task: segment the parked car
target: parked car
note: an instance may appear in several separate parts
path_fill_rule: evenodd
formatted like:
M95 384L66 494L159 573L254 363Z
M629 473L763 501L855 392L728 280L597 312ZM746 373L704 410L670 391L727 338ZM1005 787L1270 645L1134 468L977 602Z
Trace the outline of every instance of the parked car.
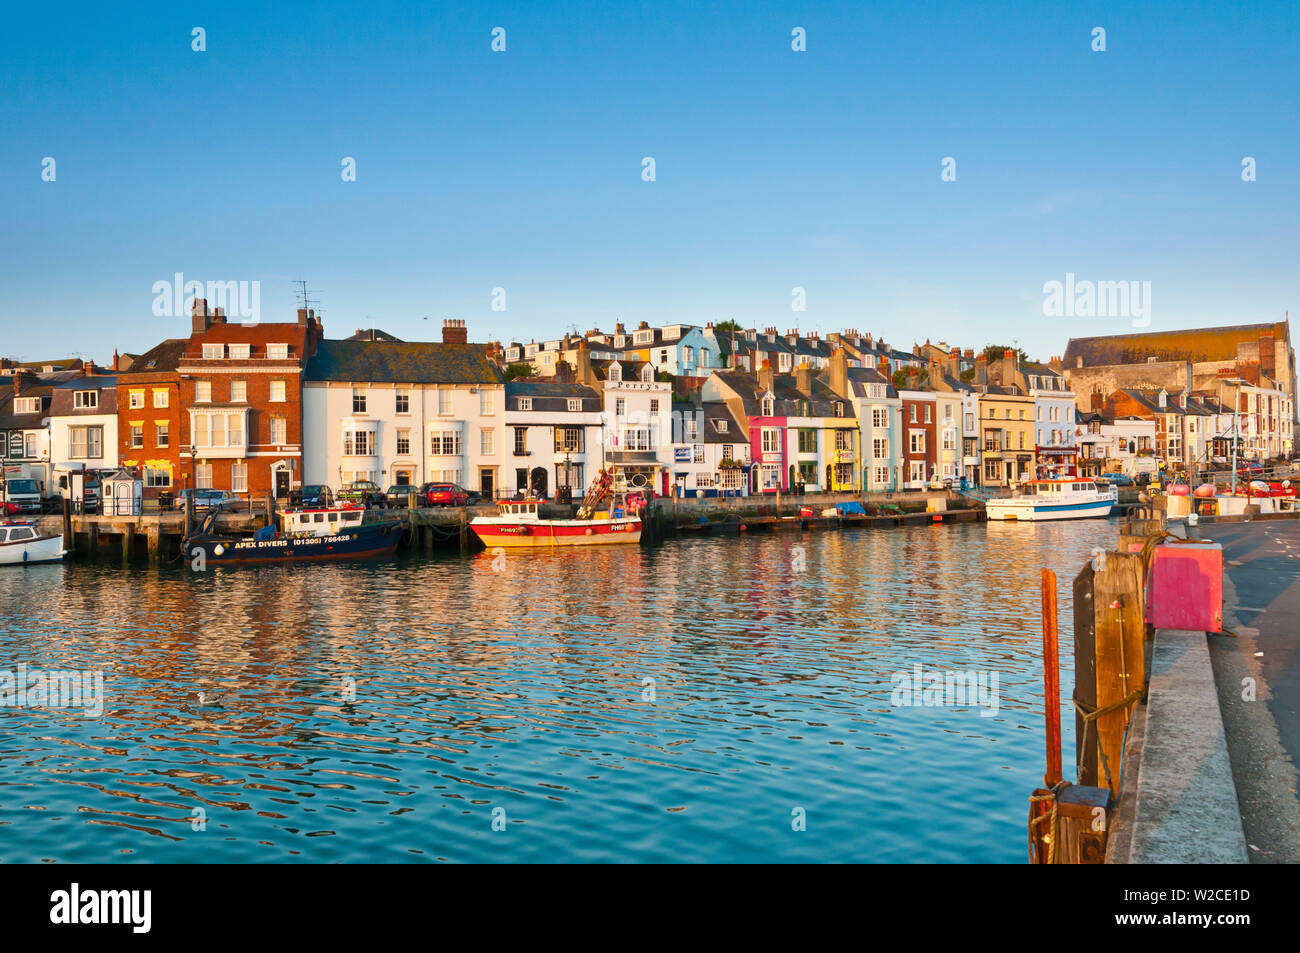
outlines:
M1264 467L1257 462L1251 461L1238 461L1237 471L1239 475L1253 475L1262 473Z
M464 506L468 504L469 496L465 489L456 484L450 483L426 483L420 489L420 499L424 506Z
M301 486L290 491L290 506L297 508L320 509L331 507L334 503L334 495L332 489L327 485L314 484Z
M369 480L354 480L342 488L336 497L340 503L358 504L367 507L383 507L385 495L377 484Z
M466 489L467 499L467 505L472 506L481 504L483 501L483 496L481 492L470 489Z
M231 491L205 488L186 488L177 493L173 505L175 509L185 510L187 498L193 497L195 510L200 511L213 509L228 510L233 510L240 501Z
M409 504L409 496L417 492L417 488L408 484L394 484L385 492L385 505L390 508L406 508Z
M1124 487L1130 487L1135 485L1133 479L1129 476L1121 472L1110 472L1101 474L1099 480L1106 485L1112 485Z

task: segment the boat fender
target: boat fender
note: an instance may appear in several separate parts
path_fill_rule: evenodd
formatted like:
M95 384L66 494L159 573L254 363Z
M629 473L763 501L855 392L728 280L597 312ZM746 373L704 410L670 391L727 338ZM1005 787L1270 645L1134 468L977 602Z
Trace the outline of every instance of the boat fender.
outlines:
M589 527L585 529L585 535L589 536L593 534L593 530Z

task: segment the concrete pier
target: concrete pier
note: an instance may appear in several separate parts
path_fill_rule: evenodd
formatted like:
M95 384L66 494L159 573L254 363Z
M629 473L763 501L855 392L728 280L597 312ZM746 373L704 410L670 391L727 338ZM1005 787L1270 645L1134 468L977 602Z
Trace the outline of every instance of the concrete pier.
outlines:
M1300 627L1300 522L1293 518L1228 522L1192 527L1189 534L1221 544L1224 554L1224 634L1157 629L1152 644L1151 679L1147 704L1136 709L1128 732L1119 812L1113 823L1107 857L1110 863L1298 863L1300 854L1300 657L1295 643Z

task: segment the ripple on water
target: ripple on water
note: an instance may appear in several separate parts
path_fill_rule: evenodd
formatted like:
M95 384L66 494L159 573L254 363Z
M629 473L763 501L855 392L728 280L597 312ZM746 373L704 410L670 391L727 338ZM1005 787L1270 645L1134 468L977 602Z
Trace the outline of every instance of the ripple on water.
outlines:
M100 719L49 708L0 708L0 861L226 861L1021 861L1026 797L1042 774L1042 697L1037 578L1042 565L1058 571L1062 619L1070 613L1069 581L1094 547L1112 542L1111 523L986 524L675 542L651 552L636 548L512 557L498 574L488 558L403 559L392 564L256 569L205 574L81 565L30 567L0 572L0 668L103 669L107 699ZM997 709L893 706L894 675L916 667L997 673ZM1062 685L1072 685L1071 659L1064 657Z

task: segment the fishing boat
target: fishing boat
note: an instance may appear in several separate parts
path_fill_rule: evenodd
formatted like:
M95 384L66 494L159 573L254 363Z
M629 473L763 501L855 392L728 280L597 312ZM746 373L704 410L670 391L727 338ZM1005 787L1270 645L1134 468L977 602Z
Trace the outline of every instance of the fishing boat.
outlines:
M532 548L637 543L640 539L642 524L639 517L630 513L625 497L612 491L612 476L603 468L573 518L553 519L540 517L541 500L530 498L519 500L499 500L497 515L475 517L469 527L487 548Z
M1026 481L1015 496L990 498L985 503L988 520L1040 521L1108 517L1118 501L1118 488L1112 485L1106 490L1101 490L1093 479L1068 477L1059 479L1042 479Z
M1266 515L1299 511L1296 487L1289 481L1267 482L1260 479L1240 482L1236 489L1218 487L1210 483L1201 484L1193 490L1187 483L1171 484L1167 489L1165 500L1166 516L1171 519L1181 519L1191 515L1213 517L1259 515Z
M193 568L210 566L363 559L388 556L394 552L402 536L401 524L396 520L364 522L365 509L359 506L334 506L324 508L288 510L279 514L279 525L264 527L251 536L217 533L214 528L221 511L213 510L207 515L197 531L183 540L183 554Z
M6 521L0 521L0 565L11 565L51 562L62 560L64 553L62 535L42 535L31 521Z

